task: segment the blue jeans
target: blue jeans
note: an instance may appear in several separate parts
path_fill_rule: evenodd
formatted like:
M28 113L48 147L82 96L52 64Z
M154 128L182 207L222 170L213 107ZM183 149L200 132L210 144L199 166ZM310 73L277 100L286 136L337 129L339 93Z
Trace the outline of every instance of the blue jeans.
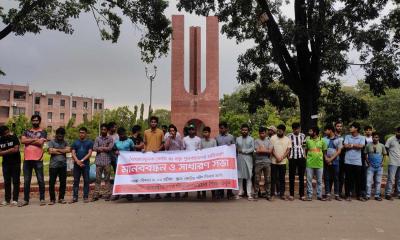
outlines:
M322 182L323 168L306 168L307 178L307 197L310 198L312 197L313 193L313 188L312 184L313 176L316 175L317 181L316 191L317 193L317 197L320 198L322 197Z
M74 165L73 172L74 179L73 186L73 197L74 199L78 199L79 186L81 174L83 178L83 198L86 199L88 198L89 192L89 178L90 166L88 162L85 162L85 166L83 167L81 167L75 163Z
M395 180L397 176L397 191L400 192L400 166L389 165L388 168L388 175L387 182L385 190L385 196L391 196L392 192L393 185L395 181Z
M375 197L380 197L381 193L381 184L383 168L381 167L374 167L370 166L367 170L367 178L366 193L366 197L370 198L371 194L372 183L375 182Z
M324 169L324 173L325 189L325 193L326 195L330 195L331 193L332 185L334 188L334 193L337 197L339 194L339 177L340 169L339 164L335 165L326 165L325 163Z
M39 160L25 160L23 164L24 182L24 200L28 202L29 202L30 196L30 188L32 175L32 171L35 170L36 175L39 187L40 196L40 200L44 200L45 198L45 186L43 168L43 161Z

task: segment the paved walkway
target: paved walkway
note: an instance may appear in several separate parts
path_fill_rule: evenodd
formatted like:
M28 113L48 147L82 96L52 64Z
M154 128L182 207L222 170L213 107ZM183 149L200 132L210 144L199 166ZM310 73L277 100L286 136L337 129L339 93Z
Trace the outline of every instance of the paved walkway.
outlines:
M168 239L181 240L245 239L305 239L309 240L318 239L345 239L349 240L358 239L399 239L398 219L400 215L400 200L378 202L374 201L363 203L358 201L346 202L322 202L318 201L308 202L302 202L298 200L291 202L277 200L271 203L264 200L250 203L246 200L215 202L198 202L194 200L183 202L127 202L123 200L111 202L82 203L39 207L36 198L25 208L5 207L0 207L0 240L24 239L41 240L66 239L71 240L94 239L98 240L123 239L130 239L161 240Z

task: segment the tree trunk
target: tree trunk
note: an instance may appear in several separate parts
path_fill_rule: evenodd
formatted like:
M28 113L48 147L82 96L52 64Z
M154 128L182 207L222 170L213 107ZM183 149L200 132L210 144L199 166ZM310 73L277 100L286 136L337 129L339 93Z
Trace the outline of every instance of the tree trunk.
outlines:
M318 124L318 107L320 92L318 81L319 77L315 74L306 74L309 76L304 76L303 81L302 88L298 95L300 107L301 126L304 133L307 133L310 127L317 126Z

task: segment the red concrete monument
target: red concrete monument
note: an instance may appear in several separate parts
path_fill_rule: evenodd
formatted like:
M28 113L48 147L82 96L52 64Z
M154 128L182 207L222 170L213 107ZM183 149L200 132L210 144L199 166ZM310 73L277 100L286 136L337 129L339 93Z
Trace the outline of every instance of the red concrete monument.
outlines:
M219 113L219 34L218 19L214 16L206 17L206 88L201 92L201 27L190 27L190 34L189 38L190 42L190 51L189 66L190 72L189 77L190 81L189 88L189 92L185 90L184 81L184 15L172 15L172 25L173 29L172 40L171 82L172 87L171 92L171 121L178 129L178 131L182 133L185 126L189 124L194 124L199 135L205 125L211 127L213 137L217 135L218 131Z

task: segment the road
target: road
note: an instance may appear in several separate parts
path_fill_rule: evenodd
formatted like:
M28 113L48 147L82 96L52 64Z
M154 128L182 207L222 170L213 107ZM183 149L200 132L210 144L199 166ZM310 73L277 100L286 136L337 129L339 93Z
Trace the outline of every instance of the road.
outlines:
M254 202L243 200L215 202L209 201L200 202L195 200L172 202L159 201L155 202L128 202L124 199L114 202L108 202L100 201L86 204L82 203L39 207L37 199L33 199L30 205L24 208L10 207L0 207L0 240L16 239L21 240L86 239L90 240L131 239L161 240L168 239L182 240L193 239L228 239L328 239L399 239L400 200L378 202L374 201L363 203L358 201L346 202L322 202L318 201L304 202L297 200L290 202L279 200L272 202L261 200Z

